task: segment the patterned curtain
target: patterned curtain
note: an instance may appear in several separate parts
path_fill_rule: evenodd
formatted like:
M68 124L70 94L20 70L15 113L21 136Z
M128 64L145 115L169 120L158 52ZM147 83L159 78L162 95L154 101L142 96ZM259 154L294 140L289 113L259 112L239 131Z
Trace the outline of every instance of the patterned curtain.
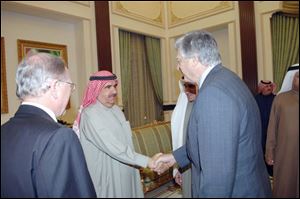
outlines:
M277 91L280 90L283 79L286 73L288 67L296 63L299 63L299 21L298 17L293 17L287 16L282 13L275 13L271 19L272 42L273 62L273 71L274 81L277 86Z

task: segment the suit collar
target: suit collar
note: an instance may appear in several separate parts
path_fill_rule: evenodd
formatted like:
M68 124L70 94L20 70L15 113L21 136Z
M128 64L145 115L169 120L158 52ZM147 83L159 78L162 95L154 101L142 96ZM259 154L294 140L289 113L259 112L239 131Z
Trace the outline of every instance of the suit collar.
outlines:
M204 82L207 77L211 72L213 70L217 67L220 66L222 66L221 62L220 64L214 65L216 66L211 66L206 69L201 76L199 82L198 81L199 89L203 84Z
M222 64L221 63L213 67L209 73L208 73L206 77L202 83L202 86L200 87L204 87L211 77L213 76L223 68Z
M210 74L212 74L218 71L223 67L221 63L217 65L216 65L212 70Z
M47 113L43 110L37 107L30 105L21 105L17 111L15 115L15 117L20 116L25 114L28 115L28 114L34 116L41 117L45 119L49 120L53 122L55 122L48 113Z

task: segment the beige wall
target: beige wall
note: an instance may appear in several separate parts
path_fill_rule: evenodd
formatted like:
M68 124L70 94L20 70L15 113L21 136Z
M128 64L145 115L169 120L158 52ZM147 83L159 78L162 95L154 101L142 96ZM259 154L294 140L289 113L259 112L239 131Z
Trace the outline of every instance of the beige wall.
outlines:
M201 29L205 29L211 32L215 37L219 45L222 58L223 64L241 76L241 65L239 49L240 43L239 37L238 18L237 2L230 3L223 6L221 2L212 2L208 3L198 2L171 2L162 1L158 2L152 2L144 4L133 2L110 2L110 13L112 40L113 69L120 77L119 43L118 30L123 29L139 33L156 37L161 39L162 49L162 69L164 84L163 83L164 104L176 104L178 93L178 82L180 75L175 66L176 64L174 44L176 38L189 31ZM165 117L169 121L171 112L166 112ZM150 11L144 12L146 7ZM120 98L119 102L122 106L122 101ZM121 87L118 91L121 92Z
M221 1L207 2L168 1L148 2L147 4L125 1L115 1L110 3L110 13L112 40L113 69L120 77L120 65L118 43L118 30L123 29L160 38L162 45L162 70L164 82L163 86L164 104L175 104L179 92L177 83L180 75L175 66L176 63L174 45L175 39L187 32L202 29L209 31L215 36L219 46L223 64L242 78L241 52L240 45L239 18L238 1L233 1L227 2ZM258 79L265 78L272 80L272 55L270 52L271 44L270 23L269 19L272 13L276 12L281 6L281 1L260 1L255 3L256 36L257 42L258 72ZM168 121L171 115L171 110L165 113L165 117ZM119 101L122 104L121 98Z
M223 64L231 70L242 76L239 24L238 1L232 1L225 2L219 1L210 2L164 1L150 1L144 2L130 1L116 2L109 2L110 8L110 15L113 71L120 77L119 43L118 30L123 29L160 38L162 45L162 70L164 82L163 86L164 94L164 104L175 104L178 96L178 80L180 76L175 67L175 56L174 43L176 38L189 31L203 29L210 31L215 37L220 48ZM72 123L74 119L84 91L89 75L97 69L97 61L94 6L93 1L22 1L1 1L1 36L5 37L6 55L6 67L8 90L9 114L1 114L1 124L7 121L16 112L19 102L15 95L15 84L14 79L17 63L17 39L22 39L62 44L67 45L69 66L73 80L77 85L76 91L71 98L71 108L62 119ZM258 68L258 79L272 79L272 60L270 26L269 17L281 7L281 1L259 1L254 4L255 10ZM170 119L171 111L165 113L166 120ZM118 103L122 107L122 100L119 95ZM121 87L117 87L121 93Z
M281 7L282 9L282 2L280 1L254 1L256 29L256 38L257 54L258 76L258 80L269 80L273 81L273 68L272 57L271 32L270 19L273 13L280 10Z
M6 68L9 114L1 114L1 125L14 115L19 105L19 101L15 94L16 87L15 82L15 73L18 62L17 39L23 39L50 43L63 44L67 46L68 65L70 70L73 81L77 84L77 88L71 97L71 107L61 119L72 123L77 113L77 112L89 75L97 70L96 45L94 10L93 2L78 3L64 2L12 2L4 4L1 1L1 36L5 38L6 62Z
M7 12L5 11L1 13L1 19L3 19L3 35L5 39L6 53L6 62L7 82L14 82L16 69L18 62L16 54L17 50L17 44L16 46L17 39L22 39L38 41L45 41L45 37L47 42L52 43L64 44L68 46L68 63L73 81L77 82L76 74L77 74L78 63L76 62L75 49L76 43L74 31L76 25L51 20L47 19L43 19L39 17L30 16L22 14L18 14L11 12ZM9 105L9 112L15 112L18 106L16 106L19 102L15 96L16 85L13 83L8 83L7 85ZM72 108L75 104L76 98L77 93L73 93L75 94L71 98L71 102ZM43 30L43 33L41 34L40 30ZM5 116L1 114L1 121L3 116Z

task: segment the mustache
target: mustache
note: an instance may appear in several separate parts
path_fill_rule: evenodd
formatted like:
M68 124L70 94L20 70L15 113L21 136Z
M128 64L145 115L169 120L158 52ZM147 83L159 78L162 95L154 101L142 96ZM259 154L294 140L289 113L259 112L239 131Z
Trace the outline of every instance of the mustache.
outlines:
M109 97L116 97L118 95L116 94L113 94L109 95Z

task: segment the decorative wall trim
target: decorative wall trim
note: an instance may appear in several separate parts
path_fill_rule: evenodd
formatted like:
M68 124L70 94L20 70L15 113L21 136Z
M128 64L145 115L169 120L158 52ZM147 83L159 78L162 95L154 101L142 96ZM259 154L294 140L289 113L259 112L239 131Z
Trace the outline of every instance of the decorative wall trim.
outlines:
M203 9L196 12L188 13L188 15L184 16L178 16L178 14L176 14L176 9L175 11L176 4L181 3L185 3L186 5L186 2L167 1L168 19L168 28L173 27L190 22L195 20L213 15L230 10L234 8L234 5L232 1L225 1L197 2L192 2L199 4L199 9L201 6L201 4L205 5L206 9ZM181 8L180 12L182 13L183 10ZM207 5L211 5L208 8Z
M160 1L156 2L154 1L151 3L155 3L159 4L159 14L155 16L146 16L144 12L143 14L141 9L141 12L130 10L130 8L127 8L125 4L126 2L118 1L112 1L111 4L112 9L112 13L113 13L126 17L136 20L140 21L153 25L160 27L164 27L163 10L163 3ZM139 6L148 6L147 3L146 5L144 0L142 3L143 3L144 4L139 4ZM127 4L129 2L133 4L133 2L127 1ZM152 9L148 7L147 7L147 9Z
M241 45L242 67L243 80L246 84L254 96L256 94L258 82L257 77L257 63L256 40L255 26L254 7L254 2L252 1L240 1L239 4L240 31Z
M111 48L110 27L109 9L109 5L108 1L95 1L95 15L97 46L98 70L105 70L112 71L112 61Z
M5 54L5 50L4 37L1 37L1 114L4 113L8 113L8 101L7 90L6 73L6 63L5 59L6 55Z
M38 52L44 52L58 56L63 58L67 65L68 63L67 50L67 46L65 45L60 44L48 43L36 41L26 40L19 39L17 40L18 52L18 62L21 62L22 60L30 50L35 50Z
M90 1L70 1L73 3L79 4L87 7L90 7Z
M299 17L299 1L283 1L282 4L283 8L282 10L284 13L294 15L295 17Z

